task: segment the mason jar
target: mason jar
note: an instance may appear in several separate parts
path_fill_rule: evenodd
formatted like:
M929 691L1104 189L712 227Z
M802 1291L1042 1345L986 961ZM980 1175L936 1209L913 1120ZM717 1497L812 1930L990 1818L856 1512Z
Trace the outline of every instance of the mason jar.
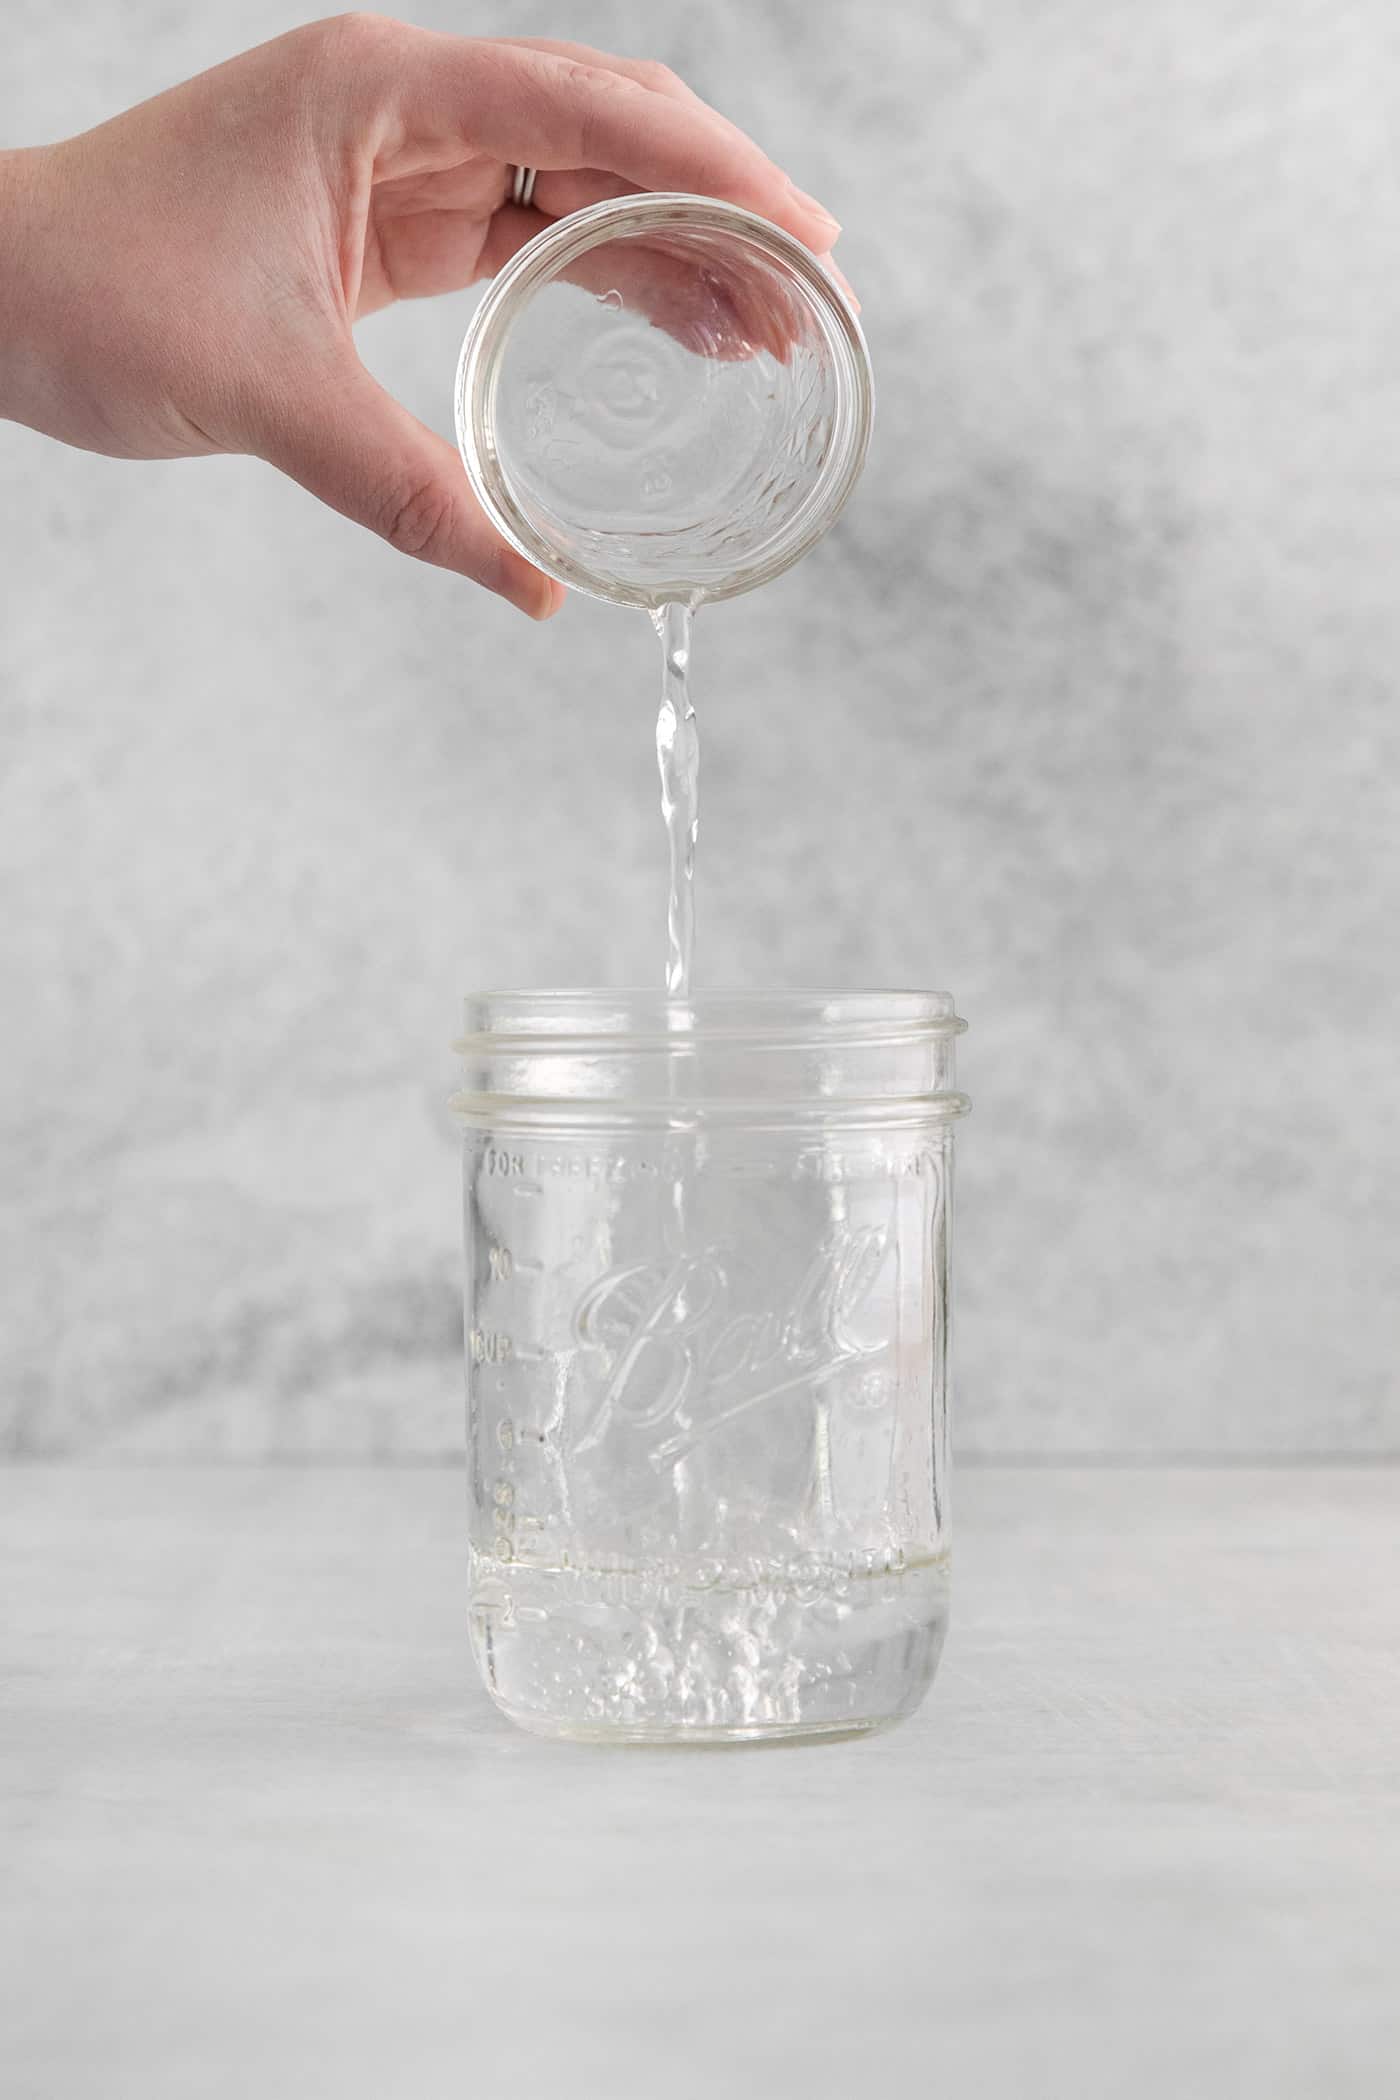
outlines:
M701 992L680 1003L657 991L482 994L467 1001L463 1089L453 1102L465 1130L465 1280L472 1643L489 1694L515 1722L544 1734L603 1742L728 1742L871 1731L908 1715L928 1690L943 1641L950 1593L947 1448L952 1132L969 1105L954 1083L954 1044L964 1026L946 993Z

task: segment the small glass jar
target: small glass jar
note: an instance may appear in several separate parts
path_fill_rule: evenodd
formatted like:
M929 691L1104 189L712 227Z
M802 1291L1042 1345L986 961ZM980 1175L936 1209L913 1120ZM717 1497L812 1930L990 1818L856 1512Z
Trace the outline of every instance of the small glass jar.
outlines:
M453 1103L464 1125L472 1642L490 1696L520 1725L547 1734L602 1742L728 1742L870 1731L908 1715L929 1687L946 1629L949 1561L947 1422L952 1135L969 1103L954 1087L954 1042L963 1025L945 993L701 993L682 1003L646 991L487 994L468 1000L464 1087Z
M729 598L769 580L798 560L833 523L861 472L873 415L873 382L864 339L851 304L816 256L779 227L734 205L682 194L650 194L607 201L562 220L527 243L497 276L474 315L459 359L455 403L458 443L476 495L498 530L536 567L591 595L648 609Z

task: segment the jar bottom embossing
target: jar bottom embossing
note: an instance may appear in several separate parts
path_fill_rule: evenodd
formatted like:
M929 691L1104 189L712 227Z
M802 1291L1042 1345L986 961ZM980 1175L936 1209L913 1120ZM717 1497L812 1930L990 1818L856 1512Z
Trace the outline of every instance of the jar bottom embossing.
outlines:
M937 1663L948 1612L948 1298L952 1136L968 1102L954 1087L953 1044L963 1025L946 994L703 993L679 1003L658 992L490 994L468 1001L464 1087L454 1102L465 1128L466 1312L473 1647L490 1695L523 1727L582 1740L719 1743L863 1732L899 1720L923 1698Z

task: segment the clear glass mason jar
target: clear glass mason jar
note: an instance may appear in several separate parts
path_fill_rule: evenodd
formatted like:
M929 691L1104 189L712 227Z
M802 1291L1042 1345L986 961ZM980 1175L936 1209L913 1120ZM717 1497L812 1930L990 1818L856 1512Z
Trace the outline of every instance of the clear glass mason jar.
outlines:
M721 1742L867 1731L909 1714L929 1686L945 1632L949 1562L947 1421L952 1134L969 1103L954 1087L954 1042L963 1025L946 993L699 993L683 1004L649 992L490 993L468 1000L464 1060L466 1306L472 1644L491 1697L525 1728L584 1740Z
M562 220L530 241L495 278L472 319L457 368L455 411L459 447L477 497L498 529L527 559L574 589L646 609L730 598L778 575L804 554L834 521L862 470L873 415L873 383L866 345L850 302L811 251L770 222L730 204L679 193L612 199Z

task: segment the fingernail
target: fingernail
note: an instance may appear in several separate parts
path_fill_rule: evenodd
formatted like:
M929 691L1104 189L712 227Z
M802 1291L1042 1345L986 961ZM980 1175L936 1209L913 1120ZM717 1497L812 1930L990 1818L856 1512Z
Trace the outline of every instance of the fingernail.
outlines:
M832 242L841 233L840 222L815 198L789 181L790 192L795 202L805 211L822 222L823 226L829 229Z
M502 547L498 553L501 595L533 621L547 620L561 607L567 594L559 584L529 563L513 549Z

